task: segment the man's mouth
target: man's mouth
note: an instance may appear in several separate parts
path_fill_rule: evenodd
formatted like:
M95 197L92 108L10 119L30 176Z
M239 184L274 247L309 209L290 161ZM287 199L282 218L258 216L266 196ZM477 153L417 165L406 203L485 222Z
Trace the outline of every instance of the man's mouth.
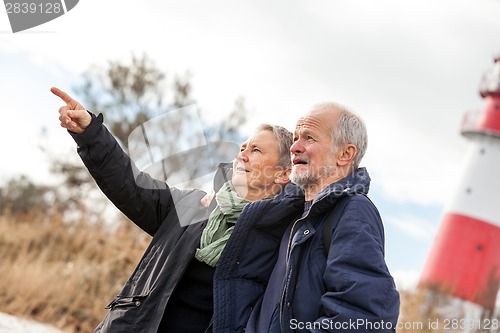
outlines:
M308 161L306 159L298 158L294 158L292 162L294 166L295 165L302 165L300 164L304 165L308 164Z

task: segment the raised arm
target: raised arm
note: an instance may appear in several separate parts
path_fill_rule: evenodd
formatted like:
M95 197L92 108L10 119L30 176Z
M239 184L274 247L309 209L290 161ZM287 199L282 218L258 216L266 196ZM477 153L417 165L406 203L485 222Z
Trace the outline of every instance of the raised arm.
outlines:
M78 153L92 176L102 191L114 205L136 224L150 235L154 234L164 219L174 208L172 196L178 195L179 190L169 188L165 182L154 179L147 174L139 171L133 162L120 146L114 137L102 123L103 119L102 114L96 117L87 111L85 107L66 93L57 88L51 88L52 93L61 98L66 104L59 109L61 126L67 129L78 145Z

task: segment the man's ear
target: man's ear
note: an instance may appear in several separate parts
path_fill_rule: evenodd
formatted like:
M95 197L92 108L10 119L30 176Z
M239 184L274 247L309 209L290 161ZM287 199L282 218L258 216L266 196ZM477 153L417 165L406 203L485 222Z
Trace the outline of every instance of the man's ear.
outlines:
M357 153L357 151L356 147L352 144L347 144L345 147L341 148L338 152L338 157L337 162L339 166L341 166L350 165Z
M291 168L284 168L278 172L276 176L274 181L276 184L283 185L289 182L291 180L289 179L291 172Z

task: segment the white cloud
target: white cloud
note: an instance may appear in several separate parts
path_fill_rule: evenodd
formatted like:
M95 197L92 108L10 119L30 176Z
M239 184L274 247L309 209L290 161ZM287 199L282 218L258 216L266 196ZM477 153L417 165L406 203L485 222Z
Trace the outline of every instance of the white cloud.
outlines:
M436 229L435 224L430 221L411 215L401 215L397 216L389 215L384 216L384 221L388 224L394 227L416 239L427 241L432 239L435 233Z
M373 180L373 186L380 188L388 198L396 202L413 202L420 205L445 204L451 195L460 176L458 165L462 164L462 153L466 150L467 142L459 136L458 129L451 135L437 131L426 132L425 128L411 125L392 118L377 119L376 114L365 117L369 131L369 148L363 164L367 166ZM432 121L435 117L430 117L428 121Z

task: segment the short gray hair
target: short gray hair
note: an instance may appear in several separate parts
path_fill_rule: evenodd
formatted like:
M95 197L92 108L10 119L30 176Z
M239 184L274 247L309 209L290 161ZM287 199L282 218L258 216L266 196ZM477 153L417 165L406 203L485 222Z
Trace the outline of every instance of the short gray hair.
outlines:
M293 134L285 128L281 126L277 125L266 124L262 124L257 127L256 132L264 130L272 132L277 139L279 143L279 152L280 156L278 161L278 165L284 168L291 168L292 165L291 160L290 149L293 142Z
M366 152L368 143L368 138L366 126L363 120L345 106L334 102L317 104L314 108L316 110L335 110L339 112L339 115L337 124L332 126L332 140L335 144L334 151L337 151L340 147L348 144L352 144L356 147L357 151L356 155L352 162L352 171L355 171L359 167L360 163Z

